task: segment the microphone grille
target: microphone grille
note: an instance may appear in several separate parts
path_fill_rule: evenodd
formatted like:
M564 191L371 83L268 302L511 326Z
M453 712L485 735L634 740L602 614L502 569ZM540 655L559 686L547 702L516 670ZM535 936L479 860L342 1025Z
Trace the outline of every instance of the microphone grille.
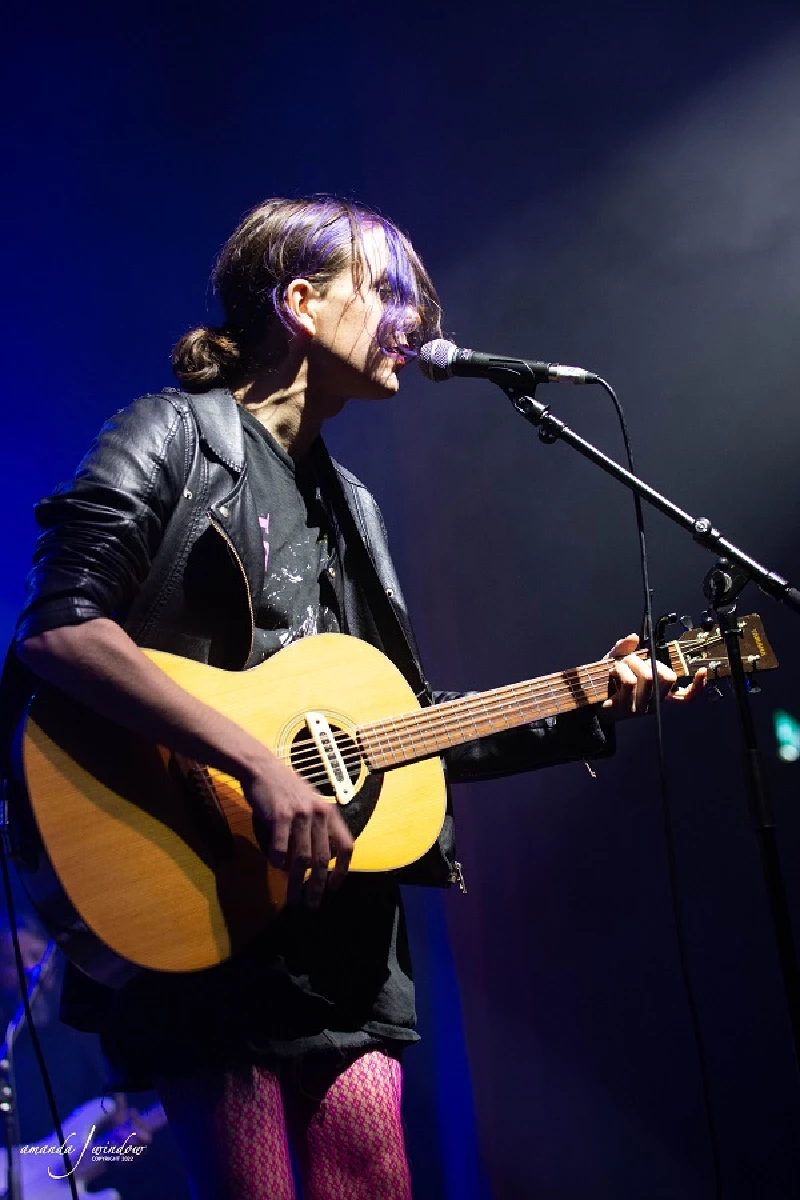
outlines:
M427 378L438 382L448 379L451 373L450 368L457 349L456 345L448 340L439 338L428 342L422 345L418 354L418 363L421 371Z

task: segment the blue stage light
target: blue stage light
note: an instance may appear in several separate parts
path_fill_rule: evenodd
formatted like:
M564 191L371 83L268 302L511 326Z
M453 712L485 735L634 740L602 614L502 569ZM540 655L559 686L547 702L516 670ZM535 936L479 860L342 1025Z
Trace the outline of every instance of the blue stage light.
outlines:
M800 759L800 720L783 710L776 710L773 715L773 722L777 745L778 758L789 763Z

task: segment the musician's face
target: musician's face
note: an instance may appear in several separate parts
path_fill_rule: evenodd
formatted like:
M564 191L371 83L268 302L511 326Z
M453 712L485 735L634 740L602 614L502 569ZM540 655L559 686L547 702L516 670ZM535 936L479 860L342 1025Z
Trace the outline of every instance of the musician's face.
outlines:
M387 297L386 272L389 256L384 234L379 226L372 226L363 233L363 277L359 287L355 286L352 269L348 267L333 279L323 295L317 294L309 304L315 331L308 350L310 390L319 388L342 399L384 398L395 394L399 387L399 373L405 363L401 353L386 354L377 346L376 335Z

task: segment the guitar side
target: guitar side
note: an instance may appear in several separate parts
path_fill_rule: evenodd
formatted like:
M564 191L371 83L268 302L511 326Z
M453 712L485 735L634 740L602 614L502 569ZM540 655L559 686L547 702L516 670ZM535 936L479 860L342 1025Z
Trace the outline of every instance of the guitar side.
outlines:
M92 934L116 956L145 968L186 972L216 965L264 931L285 900L285 875L270 868L254 834L251 812L235 779L210 770L215 793L210 800L177 781L167 754L72 702L45 696L34 701L23 735L23 765L30 806L57 880ZM360 640L337 634L325 634L296 642L265 663L247 672L227 672L162 652L146 651L153 661L183 687L248 730L292 765L303 760L303 714L310 710L323 713L335 728L351 733L360 723L411 711L419 706L405 679L379 651ZM445 788L441 763L436 757L385 772L374 808L356 841L351 870L387 871L414 861L435 841L445 814ZM86 956L72 956L67 932L57 939L64 952L87 971ZM362 763L358 779L367 777Z

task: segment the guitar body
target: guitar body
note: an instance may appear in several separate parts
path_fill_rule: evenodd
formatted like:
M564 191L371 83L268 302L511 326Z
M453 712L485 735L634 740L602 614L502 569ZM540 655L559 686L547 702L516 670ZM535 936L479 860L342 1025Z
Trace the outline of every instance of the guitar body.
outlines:
M269 867L250 809L236 780L192 763L184 773L173 755L128 733L66 697L43 689L33 702L22 735L22 761L29 813L21 812L18 865L27 889L50 933L70 959L98 981L119 986L141 967L164 971L193 971L219 964L262 932L286 901L286 875ZM339 807L356 841L350 869L375 872L397 869L417 860L436 840L445 816L446 795L440 755L446 748L606 700L613 663L608 656L592 664L456 699L422 710L404 677L385 656L365 642L339 634L323 634L290 644L267 662L247 672L227 672L161 652L147 652L157 665L188 691L242 726ZM661 648L679 679L703 670L713 679L730 673L723 639L717 627L690 631ZM778 666L757 614L738 619L743 664L750 674Z
M96 979L117 985L130 976L129 965L165 971L192 971L216 965L261 934L285 902L286 876L269 866L255 830L251 811L236 780L209 769L183 776L168 753L135 737L60 694L43 693L34 700L23 731L22 758L28 801L43 847L36 869L22 873L30 894L65 954ZM411 689L394 664L368 643L340 634L324 634L293 643L265 663L246 672L227 672L162 652L146 651L153 661L185 689L239 724L337 802L320 768L322 760L309 733L306 713L322 714L340 747L353 795L341 808L356 838L350 870L375 872L396 869L416 860L433 844L442 826L446 800L443 769L437 756L381 773L370 772L356 739L357 726L420 709Z

